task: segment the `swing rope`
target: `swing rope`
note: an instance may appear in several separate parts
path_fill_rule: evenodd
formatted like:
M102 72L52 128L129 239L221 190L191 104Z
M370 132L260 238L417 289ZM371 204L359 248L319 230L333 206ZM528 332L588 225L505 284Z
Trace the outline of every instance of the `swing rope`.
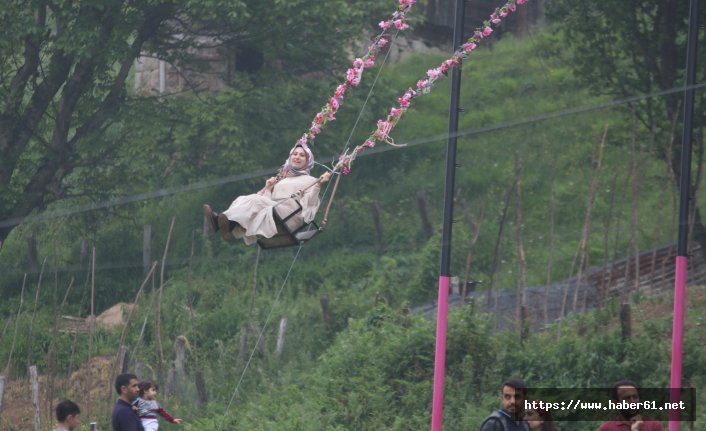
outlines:
M349 145L359 122L376 85L383 69L388 59L393 46L396 41L399 34L399 28L392 37L392 40L374 79L366 97L359 111L355 122L343 147L341 154L347 153ZM337 177L335 183L334 188L331 195L328 199L327 205L324 217L322 220L322 227L318 228L321 230L325 227L332 204L341 176L340 172L335 168L329 168L328 166L318 163L314 163L323 167ZM311 184L277 203L275 207L291 199L301 196L307 190L316 185L322 183L320 178ZM331 181L327 181L327 185L322 194L322 201L324 200L331 185ZM278 177L277 182L283 179Z
M231 396L221 421L216 431L221 431L233 403L247 371L251 363L259 344L261 343L264 333L268 326L274 311L275 307L278 303L281 295L287 283L293 268L298 258L303 245L302 242L297 249L296 253L281 285L277 292L271 308L266 318L262 328L258 333L258 337L252 349ZM259 252L258 254L258 261L259 259Z

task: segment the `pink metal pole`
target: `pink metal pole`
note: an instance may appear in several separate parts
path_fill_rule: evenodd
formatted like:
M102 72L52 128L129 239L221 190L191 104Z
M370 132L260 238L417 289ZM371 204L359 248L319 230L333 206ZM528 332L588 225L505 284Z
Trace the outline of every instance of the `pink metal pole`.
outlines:
M685 307L687 256L676 256L675 279L672 346L670 388L670 402L673 403L679 402L680 395L678 388L681 388L682 372L682 361ZM679 431L680 427L679 416L679 410L674 409L669 411L669 431Z
M446 336L448 320L448 301L450 278L449 276L439 276L439 282L436 341L434 379L432 417L432 431L442 431L443 406L445 367L446 341Z

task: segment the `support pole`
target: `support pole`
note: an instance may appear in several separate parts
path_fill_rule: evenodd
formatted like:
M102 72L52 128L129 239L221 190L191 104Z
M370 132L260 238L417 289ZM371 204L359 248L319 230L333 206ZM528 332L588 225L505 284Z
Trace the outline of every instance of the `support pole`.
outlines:
M673 321L672 350L670 384L670 403L679 402L682 376L682 363L687 267L691 170L691 159L693 128L694 86L695 82L698 34L699 0L690 0L689 28L687 41L686 86L684 97L684 124L682 137L680 180L679 226L675 272L675 283ZM679 431L680 427L679 416L679 410L669 410L669 431Z
M442 431L446 344L448 311L448 300L450 276L451 242L452 236L453 206L456 162L456 152L461 76L461 69L460 65L452 70L452 77L447 148L446 174L440 270L438 289L437 325L436 336L435 359L431 431ZM454 28L453 45L454 51L462 45L465 8L464 0L456 0L455 23Z

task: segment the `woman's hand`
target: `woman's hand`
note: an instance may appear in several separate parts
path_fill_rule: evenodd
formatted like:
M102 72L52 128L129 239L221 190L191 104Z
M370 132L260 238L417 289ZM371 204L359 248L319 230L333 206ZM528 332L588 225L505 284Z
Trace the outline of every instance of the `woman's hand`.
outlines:
M276 177L272 177L267 180L266 181L265 185L265 189L269 189L268 190L272 189L277 182L277 178Z
M327 171L319 177L319 180L321 184L328 182L331 176L331 172L329 172Z

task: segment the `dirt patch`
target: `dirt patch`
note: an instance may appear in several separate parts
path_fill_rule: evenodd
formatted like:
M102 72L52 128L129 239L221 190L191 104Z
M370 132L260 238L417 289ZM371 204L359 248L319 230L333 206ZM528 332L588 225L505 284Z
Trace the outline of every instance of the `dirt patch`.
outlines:
M124 325L129 314L136 305L121 302L114 305L96 317L96 325L99 327L110 330L115 329Z
M112 372L115 357L97 356L83 364L74 372L69 377L55 378L53 384L54 388L52 403L48 402L49 383L46 376L39 376L39 405L41 429L53 429L50 424L54 423L52 412L53 407L62 399L70 399L78 403L82 411L82 422L86 424L91 421L105 422L109 416L111 407L115 400L115 396L111 381L113 377ZM2 410L0 414L0 430L7 431L34 431L35 415L32 400L31 386L27 378L22 380L6 381Z

